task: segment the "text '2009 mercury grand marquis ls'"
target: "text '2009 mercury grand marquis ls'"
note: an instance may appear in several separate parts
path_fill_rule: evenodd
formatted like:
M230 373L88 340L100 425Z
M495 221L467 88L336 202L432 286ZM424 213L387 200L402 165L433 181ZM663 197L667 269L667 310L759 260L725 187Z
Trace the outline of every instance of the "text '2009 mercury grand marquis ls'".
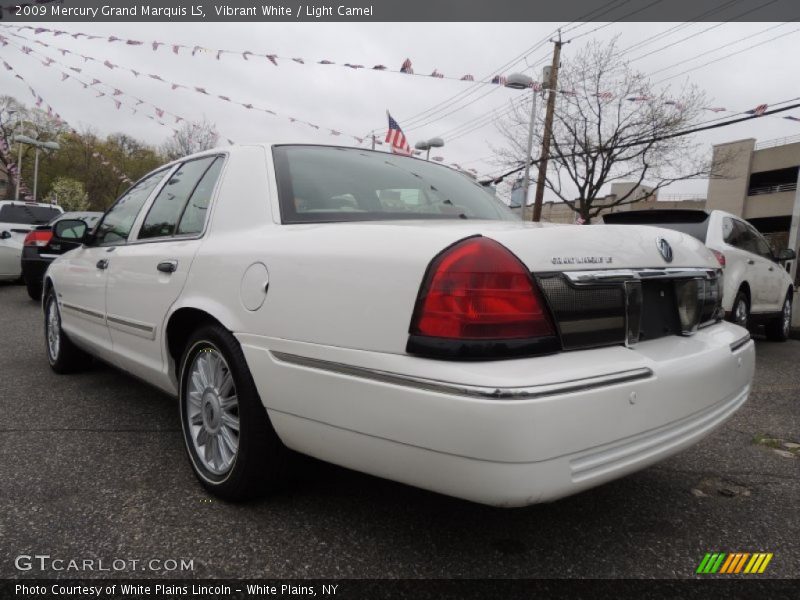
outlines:
M54 260L45 277L44 301L47 359L59 374L80 368L92 354L178 397L184 442L192 468L206 489L226 499L243 499L268 490L286 465L286 448L364 472L462 498L499 506L520 506L559 498L648 466L695 443L732 415L747 400L754 368L754 347L745 329L721 320L719 264L702 243L680 232L649 227L549 226L522 222L478 184L452 169L417 159L352 148L269 144L233 147L201 153L166 165L141 179L116 202L78 248ZM60 227L81 227L66 220Z

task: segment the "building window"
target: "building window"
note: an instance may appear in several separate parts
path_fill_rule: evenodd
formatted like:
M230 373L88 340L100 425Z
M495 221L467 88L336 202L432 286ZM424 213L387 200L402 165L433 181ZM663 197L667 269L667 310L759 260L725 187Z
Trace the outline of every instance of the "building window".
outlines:
M797 186L798 171L799 167L791 167L789 168L779 169L755 173L750 175L748 190L748 196L784 192L795 191Z

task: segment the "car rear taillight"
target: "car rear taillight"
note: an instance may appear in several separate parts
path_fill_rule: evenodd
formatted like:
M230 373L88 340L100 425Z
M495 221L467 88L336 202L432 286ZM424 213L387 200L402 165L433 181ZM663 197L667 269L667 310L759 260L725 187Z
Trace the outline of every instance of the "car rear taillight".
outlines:
M447 349L447 342L456 342L449 354L466 357L476 357L488 354L530 354L532 340L548 338L547 351L554 351L555 329L541 294L525 265L506 248L497 242L483 237L474 237L462 241L450 247L434 259L430 265L419 293L410 329L409 351L419 350L426 346Z
M49 243L53 235L51 231L34 231L29 232L26 236L24 242L24 246L29 246L44 247Z
M711 249L712 254L713 253L721 267L725 267L726 265L726 259L725 255L721 252L713 249Z

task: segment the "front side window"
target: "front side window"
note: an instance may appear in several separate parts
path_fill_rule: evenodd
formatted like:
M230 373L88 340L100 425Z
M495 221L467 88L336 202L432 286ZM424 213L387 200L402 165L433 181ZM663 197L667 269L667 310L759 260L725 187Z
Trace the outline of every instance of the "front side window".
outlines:
M754 252L767 259L772 259L773 253L769 244L763 236L755 228L749 227L751 236L753 237L754 243Z
M152 204L138 234L138 239L169 237L174 235L179 221L188 201L203 176L216 157L212 156L184 162L172 175L162 188Z
M127 192L106 212L95 233L95 244L101 246L125 244L137 217L145 202L164 177L168 170L164 169L148 176L139 182Z
M422 160L386 153L350 148L315 146L277 146L273 147L282 223L331 222L410 219L457 219L520 220L512 212L481 186L467 176L444 166Z

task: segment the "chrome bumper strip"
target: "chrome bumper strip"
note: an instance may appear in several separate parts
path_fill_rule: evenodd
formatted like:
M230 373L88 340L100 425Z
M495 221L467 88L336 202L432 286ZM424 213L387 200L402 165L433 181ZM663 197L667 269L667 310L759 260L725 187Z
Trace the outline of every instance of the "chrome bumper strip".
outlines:
M598 376L532 386L518 387L488 387L448 382L350 365L275 351L271 351L272 356L280 362L385 383L403 386L440 393L482 399L505 400L524 400L554 395L594 389L648 378L654 375L652 370L645 367L616 372Z
M635 280L668 279L698 278L707 279L713 279L715 275L715 268L672 267L670 268L638 268L572 271L563 271L563 275L576 284L621 282Z
M751 336L748 332L746 335L741 338L730 344L730 348L731 352L735 352L747 344L751 340Z

